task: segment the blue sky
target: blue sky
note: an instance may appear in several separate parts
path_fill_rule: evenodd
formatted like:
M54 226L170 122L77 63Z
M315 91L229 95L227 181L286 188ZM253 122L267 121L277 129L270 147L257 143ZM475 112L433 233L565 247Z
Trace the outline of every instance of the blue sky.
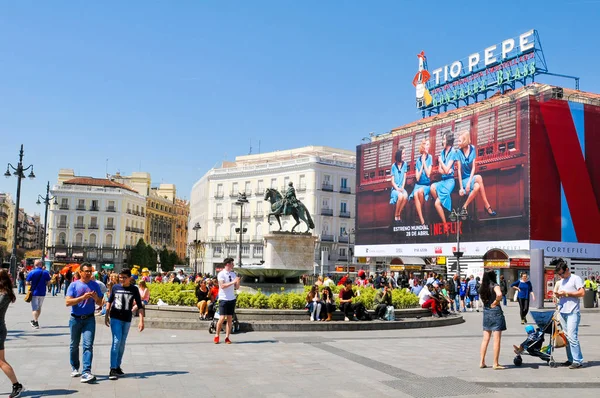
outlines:
M535 27L539 32L550 70L580 76L582 90L600 93L597 71L600 64L600 37L597 33L600 1L506 1L499 3L472 2L344 1L192 1L160 2L134 1L75 2L55 0L50 2L24 1L0 4L0 168L8 162L15 164L20 144L25 144L25 163L34 163L37 180L23 182L22 205L29 212L44 210L34 204L38 193L44 193L46 182L56 183L58 168L73 168L79 175L103 176L106 170L125 174L140 170L151 172L154 183L167 182L177 184L179 196L188 197L192 184L215 164L249 152L251 140L254 154L261 140L261 152L310 145L327 145L352 150L370 131L381 133L418 118L411 82L417 67L417 53L425 49L431 70ZM15 193L17 180L0 178L0 191ZM571 81L543 78L539 81L573 86Z

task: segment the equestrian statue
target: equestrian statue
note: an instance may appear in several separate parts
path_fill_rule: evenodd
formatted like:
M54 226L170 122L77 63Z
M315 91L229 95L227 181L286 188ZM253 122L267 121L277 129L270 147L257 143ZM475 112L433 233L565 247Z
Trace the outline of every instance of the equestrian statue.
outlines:
M292 227L291 232L300 224L300 220L304 221L307 226L307 232L315 228L315 226L308 210L304 204L296 198L295 190L292 182L289 182L284 198L276 189L270 188L266 189L265 193L264 200L271 202L271 213L268 214L268 220L270 225L272 225L271 216L275 216L276 219L279 225L280 232L282 228L280 218L282 216L292 216L297 223Z

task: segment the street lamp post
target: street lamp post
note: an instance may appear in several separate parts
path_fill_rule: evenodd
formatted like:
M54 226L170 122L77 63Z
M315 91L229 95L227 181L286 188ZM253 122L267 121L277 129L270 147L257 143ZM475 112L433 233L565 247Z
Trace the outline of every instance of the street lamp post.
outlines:
M36 203L38 205L44 202L45 207L44 228L43 232L42 249L42 262L44 265L46 254L45 256L46 244L47 233L48 217L48 209L51 201L53 200L53 205L58 205L58 203L55 196L50 196L50 185L48 181L47 185L46 196L44 197L38 194L38 199Z
M349 233L347 231L343 232L348 236L348 248L346 256L347 256L347 273L349 273L350 265L350 261L353 257L353 254L351 257L351 252L352 236L355 235L355 230L356 229L352 228Z
M25 177L24 172L31 169L28 177L33 180L35 177L32 164L25 168L23 165L23 156L24 154L23 145L21 145L19 156L19 161L16 167L9 163L8 162L6 173L5 171L4 177L10 178L12 174L17 177L17 188L15 212L14 218L13 233L14 238L13 239L12 251L10 261L10 272L13 279L16 279L17 249L18 219L20 203L21 181ZM14 172L11 174L11 168Z
M197 263L198 255L198 232L201 228L199 222L196 222L193 228L192 228L195 232L195 246L194 244L195 251L195 255L194 272L195 276L198 272L198 267Z
M457 244L456 251L453 253L456 258L457 262L457 272L460 276L460 259L464 253L460 249L460 222L467 220L467 214L457 209L453 209L449 217L451 221L456 223L456 234Z
M237 233L239 233L238 256L238 266L242 267L242 248L243 234L248 230L245 228L243 228L243 205L249 203L245 193L239 193L237 201L234 203L240 207L240 227L235 229Z

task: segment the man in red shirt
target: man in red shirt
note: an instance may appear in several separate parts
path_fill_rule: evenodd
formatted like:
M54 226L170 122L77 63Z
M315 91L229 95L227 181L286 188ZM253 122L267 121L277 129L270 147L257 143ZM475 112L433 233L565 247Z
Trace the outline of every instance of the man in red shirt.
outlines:
M345 317L345 321L350 321L350 319L357 320L354 316L354 306L352 303L352 299L356 296L352 288L352 282L350 279L346 279L344 289L341 289L339 294L340 308L343 313L344 313Z

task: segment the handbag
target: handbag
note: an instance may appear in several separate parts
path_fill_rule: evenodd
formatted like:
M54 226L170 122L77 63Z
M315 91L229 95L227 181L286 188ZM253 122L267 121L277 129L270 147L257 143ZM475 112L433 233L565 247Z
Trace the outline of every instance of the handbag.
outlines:
M557 327L553 335L554 344L554 348L561 348L566 346L567 344L567 339L565 334L564 331L560 330Z
M518 301L518 295L519 291L517 290L516 289L514 295L513 300L514 302Z

